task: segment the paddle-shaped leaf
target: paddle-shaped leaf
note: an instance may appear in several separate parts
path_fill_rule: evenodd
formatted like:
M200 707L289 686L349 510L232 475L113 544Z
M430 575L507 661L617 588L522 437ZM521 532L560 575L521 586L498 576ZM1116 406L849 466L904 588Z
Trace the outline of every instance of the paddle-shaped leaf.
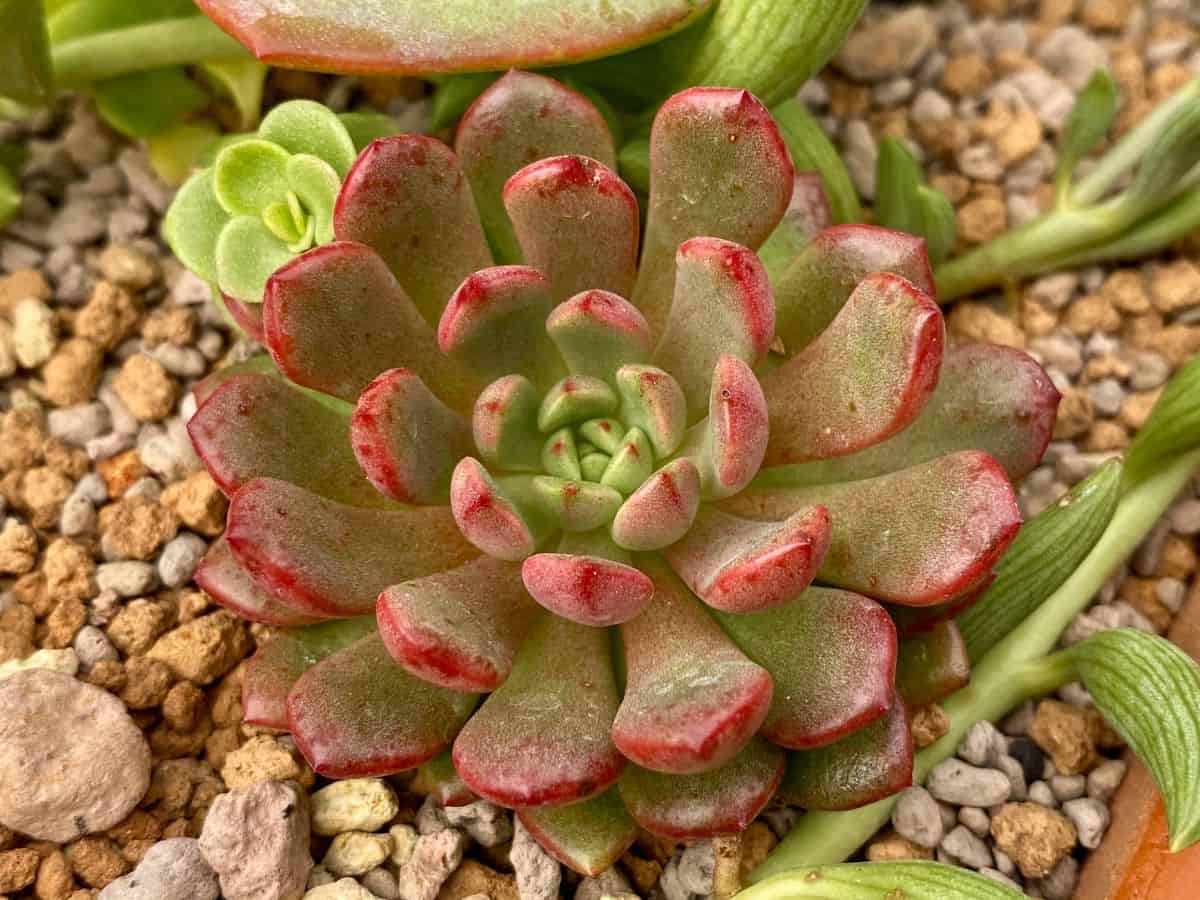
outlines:
M700 476L694 464L688 458L679 458L661 468L647 479L620 507L612 521L611 532L614 541L623 548L634 551L651 551L666 547L683 537L694 522L700 505Z
M787 773L780 787L780 795L784 800L813 810L843 810L857 808L898 792L912 783L913 745L904 702L893 696L887 715L849 735L823 747L790 752Z
M533 491L533 479L526 476L496 479L472 456L460 461L452 476L450 501L454 519L463 535L483 552L504 560L519 561L533 553L550 532L552 523L541 510Z
M546 323L546 329L572 373L606 379L615 385L615 372L627 363L643 363L648 359L652 346L652 338L649 327L641 313L619 295L601 290L586 290L555 306Z
M817 233L834 225L834 219L821 175L814 171L797 171L794 176L792 198L784 216L770 236L757 251L769 276L779 277L784 269Z
M523 809L516 813L521 822L544 849L560 862L579 873L594 876L613 865L636 839L638 832L637 824L626 810L616 789L612 788L597 796L566 805Z
M586 156L613 170L616 166L613 139L602 115L588 99L557 81L535 73L512 70L488 87L464 113L456 135L455 149L468 176L483 223L500 262L520 262L520 247L504 207L503 190L507 180L529 163L555 156L570 155Z
M937 702L966 685L970 679L970 669L966 648L960 632L953 622L942 622L926 633L906 638L901 642L896 672L896 689L907 706L916 708Z
M527 264L543 272L549 278L555 305L582 291L597 289L629 297L636 275L639 232L639 210L633 191L610 168L584 156L556 156L534 162L518 171L505 184L502 199Z
M338 239L366 244L379 254L429 325L435 327L452 292L471 272L492 265L492 258L463 169L451 149L436 139L415 135L395 135L375 141L365 148L347 175L338 198L333 226ZM442 236L454 236L449 240L438 240Z
M287 696L288 727L302 753L318 774L333 778L377 776L412 768L431 759L448 746L477 703L477 695L447 690L414 677L391 659L378 634L372 634L330 655L301 675Z
M484 798L511 807L528 807L577 801L599 793L616 780L625 764L609 733L619 697L606 632L544 614L520 650L509 678L483 705L462 730L454 744L453 757L457 771L472 790Z
M507 678L517 651L538 610L523 587L520 566L483 556L459 567L392 586L380 593L376 609L380 635L393 658L417 677L454 690L485 692L495 690Z
M742 893L743 900L769 900L780 897L820 900L935 900L1019 900L1024 894L994 879L957 866L921 861L888 861L831 865L810 868L790 868L787 872L765 879Z
M258 584L294 608L317 615L349 616L372 611L379 592L389 585L454 567L476 556L476 551L460 536L448 507L420 507L392 510L364 509L337 503L282 481L264 478L248 482L232 497L225 536L235 556Z
M486 463L517 471L539 471L544 437L538 429L537 420L541 399L537 390L526 377L518 375L507 375L495 381L483 390L476 401L472 417L472 432L475 444Z
M772 692L772 677L734 646L681 583L663 565L646 563L655 586L654 598L640 615L621 626L627 669L626 691L613 726L613 739L624 754L639 765L659 772L692 773L714 770L733 758L758 730L768 710Z
M964 451L887 475L844 484L796 488L752 488L722 504L726 510L746 517L778 520L807 505L820 502L829 508L833 528L830 546L819 574L819 580L902 605L927 606L950 601L984 582L1017 533L1021 520L1011 485L999 464L984 452Z
M527 589L537 602L556 614L585 625L598 626L614 625L631 619L642 611L655 592L653 582L640 570L626 563L597 556L559 552L534 554L523 561L522 576Z
M254 581L230 551L227 540L222 536L212 544L194 573L194 579L199 587L222 606L251 621L278 626L300 626L320 621L325 617L292 610L279 596L265 590Z
M689 238L704 236L733 241L755 251L770 235L788 208L793 186L793 170L785 143L767 109L749 93L733 89L695 87L674 95L658 110L651 134L650 161L652 176L645 238L637 284L632 298L657 333L661 333L672 301L677 247Z
M630 765L619 781L619 792L626 808L640 826L655 834L680 840L695 839L743 831L765 807L782 780L786 764L785 752L759 738L754 738L731 760L719 768L697 774L670 775Z
M919 415L937 384L945 338L944 320L935 301L903 277L882 273L864 277L829 327L808 346L762 380L770 421L770 437L766 453L767 466L847 454L883 441L905 428Z
M882 717L890 706L897 655L896 632L884 609L874 601L851 592L812 586L790 603L764 612L749 614L717 613L717 618L726 631L749 657L771 672L775 685L771 705L761 730L763 735L776 744L792 748L809 748L827 744Z

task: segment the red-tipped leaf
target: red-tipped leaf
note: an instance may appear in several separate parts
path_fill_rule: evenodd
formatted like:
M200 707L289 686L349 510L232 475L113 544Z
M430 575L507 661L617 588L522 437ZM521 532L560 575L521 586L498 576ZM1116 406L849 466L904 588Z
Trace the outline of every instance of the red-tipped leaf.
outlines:
M616 863L638 836L638 826L626 810L616 789L612 788L596 797L566 805L523 809L516 812L521 823L547 852L560 862L580 874L595 876Z
M230 550L226 538L222 536L212 544L193 575L196 584L220 605L253 622L286 627L302 626L321 621L327 617L291 609L279 595L265 590L249 575Z
M608 626L627 621L640 613L654 594L654 583L640 570L630 565L605 558L565 553L540 553L527 558L522 565L522 575L526 588L536 601L556 614L585 625Z

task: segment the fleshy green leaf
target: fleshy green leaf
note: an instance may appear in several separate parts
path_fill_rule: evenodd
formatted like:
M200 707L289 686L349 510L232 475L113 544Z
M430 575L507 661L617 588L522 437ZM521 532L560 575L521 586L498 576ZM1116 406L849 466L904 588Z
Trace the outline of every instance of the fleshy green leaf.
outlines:
M255 582L233 555L225 538L221 537L211 545L194 574L195 582L220 605L251 621L278 626L300 626L319 621L325 617L294 611L277 595L265 590Z
M901 140L893 135L885 135L880 141L877 165L877 185L874 209L877 223L882 226L894 230L917 234L916 203L916 192L922 181L922 173L913 156Z
M472 417L473 438L480 455L486 463L511 471L540 471L543 436L536 425L541 399L537 390L526 377L518 375L507 375L487 386L480 394L475 404Z
M998 563L996 580L975 605L959 616L958 621L970 658L977 660L1023 621L1071 575L1102 535L1114 513L1120 494L1122 465L1114 459L1106 463L1062 498L1022 527L1012 545Z
M635 840L638 833L637 825L627 812L616 789L611 789L602 794L586 800L560 806L523 809L517 813L520 821L546 851L565 865L582 874L594 876L613 865Z
M454 768L450 751L447 750L419 767L410 786L411 790L422 795L432 795L444 806L463 806L474 802L477 798L461 779Z
M792 197L785 215L767 240L759 249L758 253L769 276L778 277L790 262L817 233L836 224L819 173L797 171L794 176Z
M11 98L24 103L40 103L50 99L54 90L54 74L48 47L47 29L42 3L29 0L3 0L0 4L0 58L5 61L0 70L0 96Z
M971 677L966 647L958 628L951 622L942 622L926 633L905 638L900 644L896 673L896 689L907 706L916 708L937 702L966 685Z
M268 281L275 272L295 257L289 245L273 234L258 215L241 215L232 219L223 227L217 240L215 256L218 284L223 292L242 302L258 304L262 302Z
M480 72L449 76L435 80L436 86L432 100L430 118L430 130L436 133L453 125L482 92L488 88L501 74L496 72Z
M1165 389L1126 453L1125 479L1126 489L1150 476L1170 459L1200 446L1200 405L1195 401L1200 391L1200 356L1193 359L1175 374Z
M182 67L169 67L132 73L103 81L93 86L98 112L105 121L122 134L137 138L146 137L159 133L189 114L205 107L210 100Z
M1200 668L1186 653L1163 638L1127 629L1098 633L1067 651L1102 715L1148 766L1160 789L1166 806L1171 851L1179 851L1200 841Z
M181 185L192 174L209 148L219 139L219 132L214 123L206 120L180 122L146 139L147 155L156 173L170 185Z
M1117 211L1132 220L1163 205L1175 192L1181 179L1188 175L1200 161L1200 98L1193 98L1175 112L1142 157L1129 188L1119 197Z
M125 0L86 0L86 2L73 2L62 4L60 9L51 10L49 29L51 40L56 44L105 31L167 19L199 15L192 0L140 0L136 3L130 3Z
M213 61L200 64L201 69L233 102L239 114L239 127L243 130L254 129L258 123L261 112L264 83L268 69L255 59Z
M921 185L917 190L917 196L919 220L919 233L925 236L928 254L933 263L940 264L951 254L957 238L957 221L954 206L946 195L929 185Z
M337 114L352 140L356 151L360 153L368 145L375 140L385 137L396 135L402 131L400 123L391 116L371 110L358 110Z
M545 7L507 4L481 5L465 0L413 0L402 5L382 4L349 7L316 0L200 0L199 6L265 62L318 70L415 75L543 66L602 56L663 38L703 14L711 0L619 0L599 6L587 0L571 0L554 5L554 15L547 15Z
M250 139L228 146L220 152L214 164L214 178L213 185L218 201L232 216L256 216L270 204L284 199L288 190L287 165L290 154L278 144L262 139Z
M206 281L215 283L218 279L216 249L219 236L231 218L218 201L214 188L214 176L211 169L205 169L190 177L178 191L165 216L163 227L164 236L174 253L185 266Z
M333 212L340 184L337 174L329 164L315 156L307 154L295 154L287 160L286 175L289 186L315 224L313 239L318 244L330 243L334 238Z
M0 166L0 227L12 219L20 209L21 203L21 194L16 180L6 167Z
M587 290L557 305L546 320L546 330L572 373L611 380L615 387L615 372L623 365L630 363L643 363L649 358L653 338L642 314L626 300L615 294L600 290Z
M1020 900L1024 895L996 881L964 868L939 863L902 861L859 863L796 869L759 882L740 894L744 900L790 900L794 898L813 898L817 900L943 900Z
M813 117L800 101L792 99L773 106L772 114L787 145L797 171L814 171L819 172L836 224L860 223L863 217L858 195L838 151Z
M535 552L538 546L549 534L555 524L545 511L533 487L535 476L510 476L497 480L472 456L460 461L452 476L450 502L457 524L463 535L484 553L511 561L520 561Z
M275 107L264 117L257 133L262 140L276 144L288 153L313 155L327 162L341 178L345 177L357 154L353 141L337 115L325 106L314 101L301 99L285 102Z

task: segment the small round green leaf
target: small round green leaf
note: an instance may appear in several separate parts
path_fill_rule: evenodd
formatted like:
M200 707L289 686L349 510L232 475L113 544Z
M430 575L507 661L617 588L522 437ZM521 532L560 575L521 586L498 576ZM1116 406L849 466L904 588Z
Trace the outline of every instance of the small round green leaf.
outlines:
M279 201L270 205L263 210L261 218L268 230L282 241L290 245L300 240L304 232L300 230L307 225L307 221L299 221L293 216L291 207L287 201Z
M341 183L339 176L332 166L319 157L304 153L292 156L287 162L286 172L288 183L308 214L315 223L315 241L319 244L329 243L334 239L333 210Z
M194 174L180 188L166 214L163 227L164 238L183 265L207 281L216 281L218 277L216 257L216 247L219 235L231 218L218 201L214 189L214 177L211 168Z
M275 143L291 154L311 154L330 164L340 177L345 177L357 154L353 140L338 116L326 107L311 100L293 100L279 105L264 117L258 132L260 138Z
M287 170L288 152L280 146L265 140L255 139L237 143L222 150L216 160L214 167L214 190L221 205L232 215L257 216L272 203L284 200L288 189Z
M221 290L230 296L247 303L261 303L267 280L275 270L293 258L293 253L284 242L271 232L258 216L239 216L228 223L221 233L216 245L217 282Z

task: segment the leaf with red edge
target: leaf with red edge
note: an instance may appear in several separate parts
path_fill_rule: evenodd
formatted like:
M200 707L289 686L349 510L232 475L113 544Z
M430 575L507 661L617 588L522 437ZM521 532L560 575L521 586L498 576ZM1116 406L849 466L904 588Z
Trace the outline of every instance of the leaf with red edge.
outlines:
M650 147L651 186L641 264L633 301L660 334L672 302L677 247L691 237L706 236L733 241L755 250L766 240L786 212L793 190L793 170L786 144L768 110L748 92L728 88L694 87L676 94L663 103L653 122Z
M837 741L818 748L789 752L787 772L779 789L779 795L785 802L802 806L811 810L846 810L860 807L894 794L912 784L913 764L913 746L907 713L903 701L897 696L893 696L888 714L869 725Z
M455 522L465 538L485 553L508 561L519 561L533 553L550 532L552 523L541 511L533 492L533 476L512 476L496 480L474 457L467 457L460 461L452 476L450 502Z
M457 566L478 554L461 536L448 507L419 507L389 510L365 509L339 504L282 481L263 478L246 483L231 499L225 536L239 562L262 588L271 592L293 608L319 615L351 616L372 611L379 593L387 586Z
M782 750L759 738L754 738L735 757L720 768L697 774L669 775L630 765L619 782L619 792L627 810L639 825L654 834L681 840L696 839L744 831L773 797L784 775L786 756Z
M230 379L213 392L188 422L187 428L194 447L218 486L229 495L253 478L266 477L284 480L333 500L357 506L386 506L387 502L363 475L351 449L348 416L290 386L282 378L246 373Z
M320 0L197 0L204 12L267 64L322 71L416 75L555 65L606 56L661 39L702 15L712 0L619 0L601 5L581 0L558 0L552 5L518 3L480 4L466 0L408 0L396 3L346 4Z
M267 283L264 305L264 323L268 348L279 369L294 382L354 402L362 391L380 372L402 366L413 370L454 409L469 409L482 383L439 352L434 331L416 309L379 255L365 245L341 241L320 246L298 257L276 271Z
M222 292L220 299L230 317L238 327L257 342L263 343L265 339L262 312L262 305L258 303L245 303Z
M920 607L888 605L887 610L897 628L897 632L901 639L916 635L926 634L942 623L954 619L971 608L980 599L995 580L996 576L994 571L962 595L940 604Z
M907 638L900 643L896 674L896 689L907 705L916 708L938 702L968 684L970 680L970 667L965 643L956 625L946 620L927 633Z
M610 737L611 724L617 708L618 694L606 631L580 625L552 615L543 615L521 648L509 678L484 704L465 726L454 743L453 758L457 771L470 788L482 797L511 808L571 802L596 795L617 779L625 763Z
M828 328L818 338L761 381L770 416L770 436L764 461L768 466L843 455L879 443L907 427L919 415L937 385L945 339L944 319L935 301L904 278L880 272L863 279Z
M761 729L762 735L780 746L798 749L828 744L882 717L890 707L897 657L896 630L884 609L873 600L847 591L812 586L788 604L764 612L749 614L716 613L717 619L742 650L771 673L775 684L771 707Z
M759 249L759 256L772 280L780 277L787 266L817 233L833 226L835 222L832 210L824 188L824 180L820 173L813 171L795 172L791 201L783 218L770 236Z
M652 362L672 374L682 387L687 401L690 422L698 421L707 411L714 368L723 357L733 357L753 366L767 353L774 333L774 305L767 275L755 252L737 243L706 237L696 237L681 243L677 250L673 300Z
M334 211L334 232L338 240L358 242L370 246L383 259L429 325L435 327L452 292L472 272L491 265L493 261L462 166L448 146L430 137L404 134L381 138L365 147L345 178Z
M679 458L665 465L654 473L622 503L612 520L610 530L614 541L625 549L642 552L656 550L668 546L683 537L694 522L700 506L700 476L694 463L686 458Z
M486 268L468 276L449 299L438 326L437 337L440 351L487 382L515 373L525 375L544 390L565 372L560 356L545 332L545 321L552 307L549 282L543 274L530 267L511 265Z
M242 699L245 721L251 725L287 730L286 697L297 679L317 662L375 632L376 624L374 615L356 618L337 620L279 632L260 647L246 665L242 686Z
M722 356L713 371L707 418L693 426L686 434L678 455L692 459L701 474L702 496L706 499L720 499L739 493L756 476L766 451L769 437L768 409L761 386L752 369L744 362L731 356Z
M619 419L628 427L639 427L649 439L658 458L666 458L676 450L685 433L687 416L687 402L680 385L670 374L654 366L639 364L627 364L617 370L615 379L620 400ZM616 447L610 448L597 444L608 452L615 452Z
M307 625L327 618L293 610L276 595L263 589L251 577L233 555L223 535L211 545L196 570L193 577L198 586L222 606L253 622L286 627Z
M625 364L645 362L649 357L653 341L648 325L640 312L621 296L602 290L586 290L564 301L554 308L546 322L546 329L572 374L603 378L615 387L615 372Z
M548 76L511 70L486 89L463 114L456 136L455 148L472 187L481 218L499 261L520 262L520 247L503 205L503 190L508 179L529 163L555 156L570 155L587 156L614 170L616 166L616 152L611 134L602 115L587 98ZM544 33L544 20L535 26L538 33Z
M998 462L979 451L963 451L894 473L849 483L796 488L752 488L722 504L727 511L753 518L780 519L807 505L820 502L828 507L833 525L831 543L818 577L821 581L901 605L928 606L947 602L984 583L1021 525L1013 489Z
M615 787L595 797L566 805L518 810L517 816L522 824L545 850L558 861L583 875L594 876L614 865L637 838L638 826L626 810Z
M613 625L630 620L641 612L654 594L654 583L640 570L628 564L596 556L561 553L537 553L523 561L522 575L526 588L536 601L556 614L582 624L600 627Z
M541 396L531 382L523 376L514 374L501 377L483 389L475 403L472 416L472 431L474 442L480 454L487 463L512 471L541 471L541 451L545 440L537 425Z
M655 596L642 614L620 626L628 673L625 694L613 725L613 739L624 755L646 769L679 774L702 772L718 768L738 754L759 728L771 703L772 681L770 673L747 658L727 637L676 577L663 564L647 560L642 563L655 584Z
M582 291L599 289L625 297L630 296L636 275L640 225L638 202L633 192L613 170L589 157L568 155L547 158L529 164L508 179L503 191L504 205L527 264L545 273L550 282L555 305Z
M391 659L378 634L371 634L321 660L298 679L287 696L288 726L296 744L316 773L331 778L378 776L413 768L429 760L448 746L477 703L477 695L448 690L414 677Z
M454 768L450 751L446 750L437 756L419 766L409 788L414 793L424 796L432 796L444 807L464 806L474 802L479 798L463 782Z
M817 337L834 319L859 282L869 274L885 272L902 276L931 297L936 297L936 289L924 239L875 226L854 224L835 226L817 234L773 283L776 303L776 333L789 355L796 353Z
M539 610L524 589L519 565L484 556L453 569L391 586L380 594L376 609L380 635L393 658L417 677L454 690L486 692L494 690L508 677L516 652Z
M696 595L713 608L733 613L752 613L789 603L809 586L821 563L829 544L830 524L828 511L820 505L798 510L782 522L765 522L738 518L713 507L703 507L692 527L682 539L664 550L664 555L676 572Z
M1037 466L1052 435L1060 394L1039 364L1022 351L1001 345L974 343L946 347L937 386L916 420L899 434L856 453L828 460L814 460L762 472L761 483L812 484L858 480L906 468L958 450L977 449L990 453L1004 467L1011 481L1020 480Z
M360 396L349 423L349 432L354 454L363 472L378 491L397 501L422 504L443 503L448 499L451 474L455 465L474 450L471 426L464 417L449 408L431 392L418 375L407 369L391 369L381 374L368 385Z

